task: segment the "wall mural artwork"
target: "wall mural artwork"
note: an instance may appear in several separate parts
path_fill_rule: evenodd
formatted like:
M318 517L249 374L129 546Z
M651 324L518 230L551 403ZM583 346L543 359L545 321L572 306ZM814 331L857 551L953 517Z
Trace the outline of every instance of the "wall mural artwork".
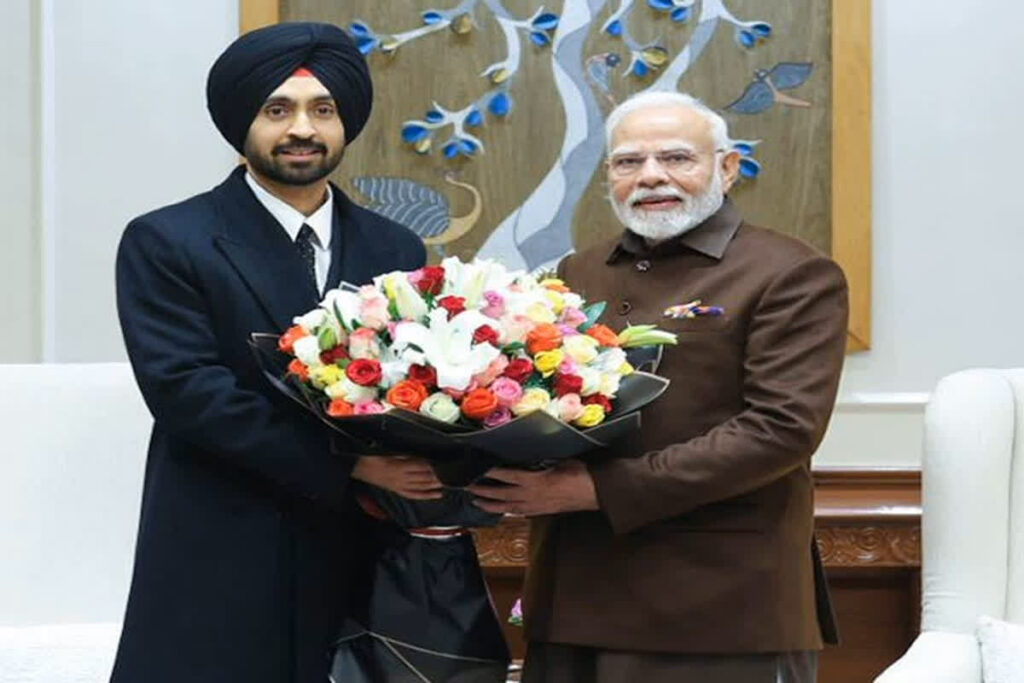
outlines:
M497 257L513 268L552 268L564 255L621 232L608 203L604 171L604 119L615 105L638 91L682 91L698 96L727 119L734 148L742 154L741 181L731 193L748 220L798 236L840 260L837 250L849 241L834 236L833 101L833 10L842 0L472 0L243 0L243 22L262 6L267 20L315 20L332 22L349 30L370 62L376 89L374 111L365 133L349 150L334 179L357 201L415 230L429 245L434 262L445 255Z

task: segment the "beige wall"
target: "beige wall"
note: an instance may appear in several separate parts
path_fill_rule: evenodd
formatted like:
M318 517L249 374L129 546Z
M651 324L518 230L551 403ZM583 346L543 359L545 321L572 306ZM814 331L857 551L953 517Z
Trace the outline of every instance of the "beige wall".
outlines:
M11 0L4 4L3 18L0 22L0 88L3 104L0 108L0 239L0 362L32 362L41 358L41 340L38 217L37 213L38 169L36 149L38 112L37 71L38 60L34 56L38 50L36 4L31 0Z

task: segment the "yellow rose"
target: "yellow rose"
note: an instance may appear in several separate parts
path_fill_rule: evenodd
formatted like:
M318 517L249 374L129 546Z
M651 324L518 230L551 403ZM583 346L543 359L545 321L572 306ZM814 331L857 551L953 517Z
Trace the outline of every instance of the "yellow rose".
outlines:
M538 302L528 306L525 311L525 315L534 322L540 324L546 323L550 324L555 322L557 318L554 312L548 306Z
M596 426L605 420L605 412L603 406L596 404L591 404L584 407L582 414L573 422L578 426L586 428Z
M563 347L566 353L577 363L583 365L587 365L594 361L598 354L598 350L599 342L594 338L588 335L579 334L566 337L563 341Z
M626 362L617 370L621 376L627 376L635 372L635 368L628 362Z
M560 349L553 349L555 350L540 352L534 358L534 364L536 369L541 373L543 377L548 377L554 373L565 359L565 353Z
M551 398L548 392L541 388L532 388L525 391L520 401L510 409L517 416L524 415L539 410L543 409L550 403Z
M545 295L551 305L552 308L556 314L560 314L565 306L564 297L559 292L552 290L545 291Z
M312 370L311 374L311 378L315 386L322 388L335 384L341 380L345 373L336 365L332 364L318 367Z

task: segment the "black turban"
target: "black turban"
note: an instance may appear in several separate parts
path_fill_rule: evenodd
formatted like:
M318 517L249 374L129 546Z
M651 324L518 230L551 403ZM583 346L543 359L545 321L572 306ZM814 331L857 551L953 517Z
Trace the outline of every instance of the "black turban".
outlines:
M276 24L249 32L239 37L224 51L211 68L207 84L207 106L216 126L233 147L241 153L249 128L267 97L299 68L306 68L327 88L335 100L345 129L346 142L351 142L364 127L372 106L372 83L365 59L353 41L342 29L327 23L298 22Z

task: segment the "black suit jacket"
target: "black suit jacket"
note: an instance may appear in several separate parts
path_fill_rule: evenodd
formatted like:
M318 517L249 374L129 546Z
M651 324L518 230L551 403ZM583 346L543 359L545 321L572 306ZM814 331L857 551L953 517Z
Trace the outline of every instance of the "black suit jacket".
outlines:
M116 266L118 307L125 343L140 388L155 421L147 462L133 580L112 682L141 683L326 681L328 645L344 607L352 570L363 560L347 485L354 454L332 452L324 430L278 395L261 376L246 343L251 331L283 331L295 316L314 308L319 298L288 235L250 192L241 166L215 189L132 220L122 237ZM335 187L330 288L342 280L363 284L382 271L416 269L425 263L422 241L404 227L357 206Z

